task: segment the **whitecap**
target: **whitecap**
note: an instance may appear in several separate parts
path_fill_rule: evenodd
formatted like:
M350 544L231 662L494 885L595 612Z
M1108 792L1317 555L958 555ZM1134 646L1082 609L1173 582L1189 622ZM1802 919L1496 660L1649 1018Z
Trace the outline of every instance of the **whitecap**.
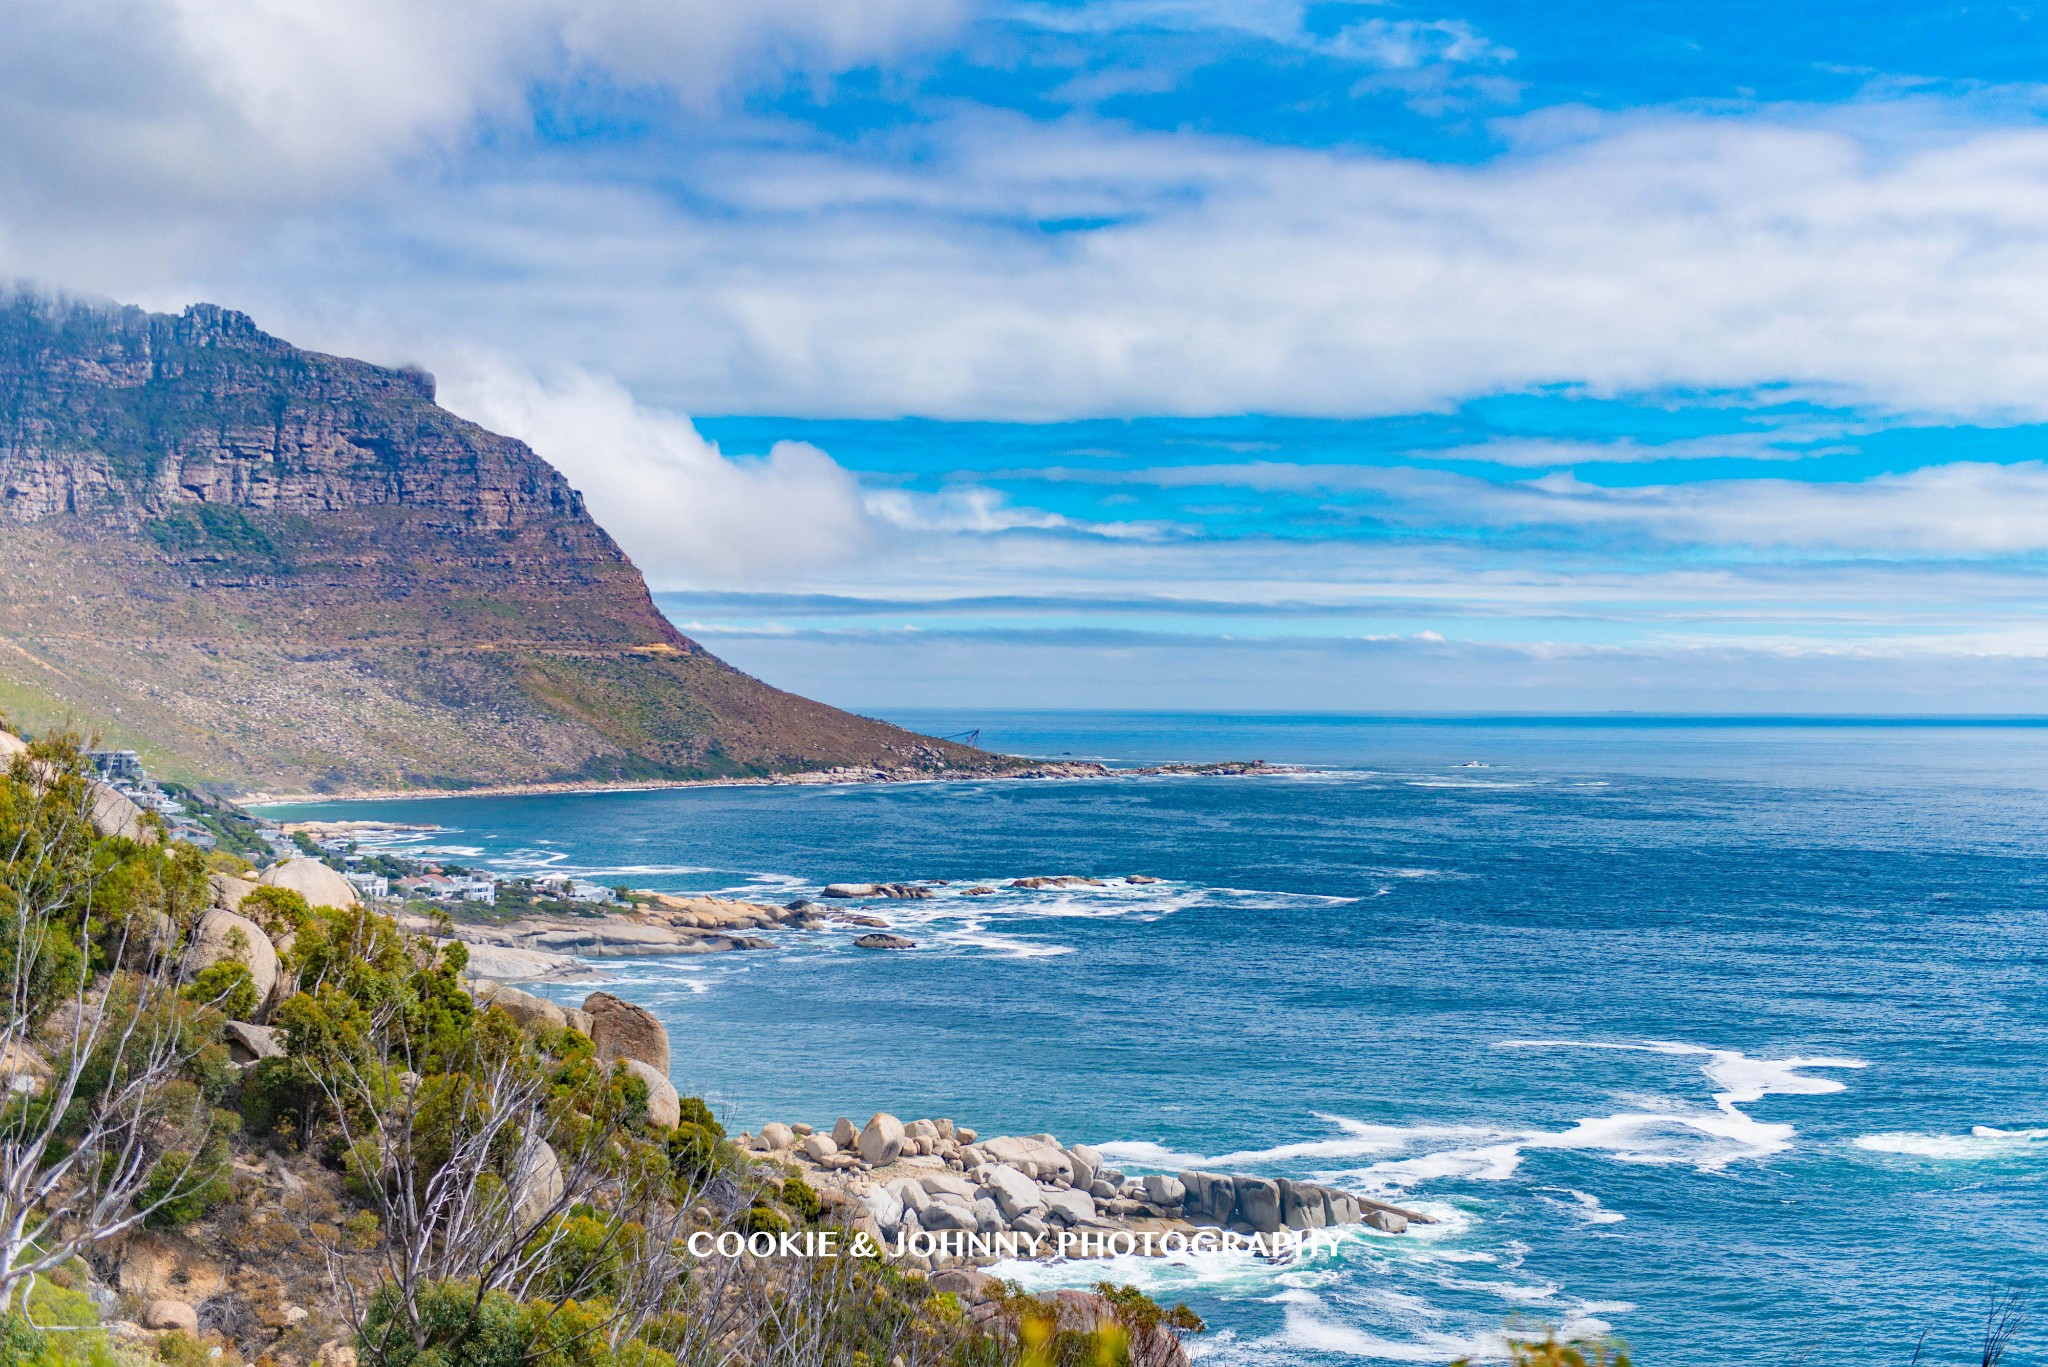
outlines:
M1627 1218L1622 1214L1605 1208L1598 1196L1571 1187L1544 1187L1535 1189L1546 1202L1573 1215L1586 1224L1597 1225L1620 1223Z
M1909 1132L1880 1132L1857 1137L1853 1142L1856 1148L1869 1152L1960 1162L1995 1161L2034 1156L2048 1156L2048 1128L2006 1129L1980 1125L1973 1127L1968 1134Z
M963 930L939 935L940 943L991 950L1007 958L1025 960L1063 956L1077 952L1072 946L1027 941L1005 936L970 930Z

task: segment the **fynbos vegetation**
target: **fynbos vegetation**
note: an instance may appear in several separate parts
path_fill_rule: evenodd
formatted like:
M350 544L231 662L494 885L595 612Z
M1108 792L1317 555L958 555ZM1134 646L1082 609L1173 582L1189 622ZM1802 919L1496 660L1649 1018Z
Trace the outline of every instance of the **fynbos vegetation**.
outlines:
M0 1122L0 1364L80 1361L403 1367L842 1367L1185 1363L1179 1339L1200 1323L1121 1287L1035 1299L974 1273L918 1275L870 1254L825 1258L692 1256L691 1235L799 1233L828 1226L836 1213L795 1173L741 1152L700 1099L655 1095L645 1069L602 1060L589 1034L475 1002L460 943L417 938L365 906L313 906L299 892L241 881L239 861L168 840L156 818L114 806L84 768L76 740L56 737L13 755L0 779L0 977L10 994L0 1047L8 1091Z

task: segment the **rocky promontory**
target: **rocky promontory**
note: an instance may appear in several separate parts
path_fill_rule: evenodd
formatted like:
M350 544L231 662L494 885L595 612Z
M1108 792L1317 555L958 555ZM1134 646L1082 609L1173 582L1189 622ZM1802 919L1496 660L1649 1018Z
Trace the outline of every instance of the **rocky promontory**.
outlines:
M1127 1174L1089 1145L1066 1145L1051 1134L986 1137L947 1118L905 1121L877 1112L862 1126L843 1116L827 1129L806 1123L772 1123L740 1138L742 1148L798 1169L841 1218L898 1258L929 1269L986 1265L1010 1258L1097 1257L1123 1253L1163 1254L1194 1249L1281 1255L1308 1232L1353 1227L1383 1235L1403 1235L1411 1225L1436 1223L1424 1213L1318 1183L1207 1171Z
M771 942L746 932L779 928L820 929L828 921L808 904L783 906L715 897L645 893L631 910L588 916L528 915L503 925L442 921L408 913L399 915L400 924L414 933L461 940L468 949L470 971L480 977L506 981L590 981L605 976L589 959L708 954L770 948Z

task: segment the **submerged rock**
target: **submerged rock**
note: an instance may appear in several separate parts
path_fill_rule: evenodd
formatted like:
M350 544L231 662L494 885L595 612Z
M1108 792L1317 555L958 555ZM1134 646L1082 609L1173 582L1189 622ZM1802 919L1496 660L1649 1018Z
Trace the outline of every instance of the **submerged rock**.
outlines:
M855 947L866 949L891 950L907 950L916 948L915 942L899 935L883 933L869 933L858 937L854 942Z

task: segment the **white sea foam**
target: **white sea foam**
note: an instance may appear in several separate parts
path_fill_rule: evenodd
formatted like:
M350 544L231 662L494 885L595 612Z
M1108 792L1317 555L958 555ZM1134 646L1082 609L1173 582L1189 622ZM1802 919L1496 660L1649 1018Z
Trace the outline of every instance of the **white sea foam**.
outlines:
M1513 1307L1540 1307L1567 1335L1607 1333L1606 1315L1628 1310L1626 1302L1572 1300L1558 1281L1519 1274L1529 1249L1515 1240L1486 1239L1487 1207L1467 1200L1456 1203L1414 1194L1435 1181L1509 1182L1518 1175L1528 1154L1543 1151L1587 1153L1613 1162L1684 1166L1709 1174L1737 1162L1760 1161L1789 1148L1797 1135L1793 1125L1759 1120L1742 1107L1768 1096L1820 1096L1844 1091L1846 1083L1813 1070L1862 1068L1863 1060L1836 1056L1754 1057L1739 1051L1668 1041L1514 1040L1501 1047L1605 1049L1694 1060L1706 1085L1692 1095L1622 1095L1623 1109L1553 1128L1476 1125L1391 1125L1331 1114L1317 1116L1336 1133L1216 1156L1188 1153L1147 1141L1122 1141L1101 1146L1119 1166L1170 1171L1204 1169L1298 1172L1315 1166L1315 1179L1396 1198L1439 1221L1413 1225L1399 1238L1357 1230L1334 1242L1331 1267L1286 1272L1273 1299L1286 1310L1282 1331L1218 1355L1218 1359L1254 1367L1309 1352L1393 1361L1439 1361L1462 1354L1499 1356L1502 1341L1478 1327L1459 1333L1452 1314L1432 1307L1426 1291L1438 1287L1454 1304L1481 1295ZM1623 1222L1591 1192L1568 1186L1535 1187L1531 1194L1586 1227ZM2009 1152L2048 1139L2048 1131L1978 1131L1968 1142ZM1234 1295L1261 1274L1240 1267L1185 1267L1176 1276L1227 1277ZM1390 1273L1403 1277L1400 1303L1361 1290L1361 1271L1380 1289ZM1919 1136L1871 1136L1863 1146L1918 1153Z
M1276 1348L1338 1354L1351 1357L1396 1362L1444 1362L1454 1358L1502 1356L1507 1351L1504 1337L1497 1333L1458 1335L1411 1322L1404 1325L1414 1337L1394 1338L1330 1318L1321 1299L1305 1293L1291 1292L1276 1298L1284 1305L1284 1326L1267 1344ZM1433 1310L1424 1314L1435 1319Z
M1549 1204L1566 1211L1587 1224L1594 1225L1621 1223L1627 1218L1619 1212L1607 1210L1596 1195L1568 1187L1544 1187L1536 1190Z
M1977 1162L2048 1156L2048 1128L2006 1129L1977 1125L1967 1134L1907 1132L1885 1132L1859 1136L1853 1141L1856 1148L1867 1151L1954 1162Z
M996 952L1003 957L1015 959L1033 959L1064 956L1076 952L1072 946L1022 940L969 928L958 931L942 934L938 937L941 943L984 949Z

